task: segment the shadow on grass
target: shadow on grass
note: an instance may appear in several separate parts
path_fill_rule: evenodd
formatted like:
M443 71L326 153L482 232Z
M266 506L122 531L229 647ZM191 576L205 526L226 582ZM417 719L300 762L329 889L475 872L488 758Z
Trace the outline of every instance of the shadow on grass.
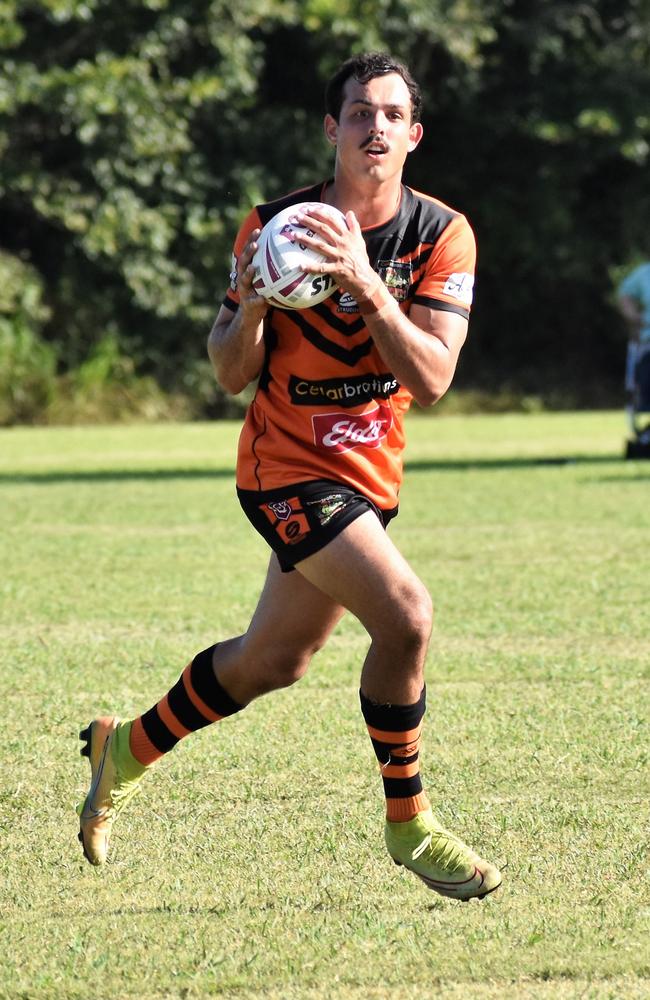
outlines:
M405 469L409 474L434 471L485 471L534 468L578 466L610 466L611 474L595 472L582 481L602 483L622 483L647 482L650 478L650 461L644 463L639 460L628 462L622 454L599 455L548 457L490 458L486 459L418 460L405 463ZM622 476L619 471L624 469L626 473Z
M112 469L90 470L63 470L23 473L0 473L0 483L31 484L82 483L145 481L190 480L235 478L235 469L233 467L218 469L181 469L177 468L161 469Z
M35 484L80 483L220 479L235 479L235 467L222 468L109 469L85 470L57 470L26 472L0 472L0 484ZM447 471L517 469L573 465L608 464L618 465L625 460L621 454L598 454L594 455L565 456L473 457L452 459L423 459L406 461L404 470L408 473L438 471L443 472ZM644 470L632 478L645 479ZM650 462L646 473L650 476Z
M512 469L591 464L618 464L623 460L623 455L609 454L597 454L599 455L559 456L545 456L491 457L487 458L475 457L459 459L431 459L406 461L405 466L406 471L462 471L466 469L477 470Z

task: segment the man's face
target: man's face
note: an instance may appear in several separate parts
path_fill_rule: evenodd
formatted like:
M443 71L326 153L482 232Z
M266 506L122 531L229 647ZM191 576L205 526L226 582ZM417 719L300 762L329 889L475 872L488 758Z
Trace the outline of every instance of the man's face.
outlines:
M358 176L372 178L379 182L388 180L401 172L406 157L419 143L423 130L419 123L411 123L411 100L407 86L401 76L392 73L374 78L364 85L353 79L347 79L343 93L343 101L338 123L328 114L325 120L326 137L337 147L337 164L345 170L350 170Z

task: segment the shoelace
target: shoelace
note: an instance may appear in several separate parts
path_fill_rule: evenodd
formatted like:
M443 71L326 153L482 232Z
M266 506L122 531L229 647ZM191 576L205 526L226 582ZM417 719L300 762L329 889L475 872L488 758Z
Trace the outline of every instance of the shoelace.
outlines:
M411 856L413 861L417 860L430 844L432 839L432 834L428 833L424 839L413 851Z
M112 810L117 815L128 801L137 793L141 790L138 781L128 781L121 787L115 789L111 789L111 794Z
M446 837L446 845L435 855L432 847L432 859L436 864L452 872L466 865L468 860L464 855L462 850L450 837ZM411 857L414 862L421 857L424 852L431 847L434 835L434 833L430 831L416 848L412 852ZM438 838L442 839L443 835L438 833Z
M133 778L129 779L120 775L119 769L117 763L115 763L115 774L116 786L110 790L110 796L111 804L109 807L109 814L116 816L134 795L140 791L140 785L139 778ZM113 733L113 740L119 740L118 730Z
M139 783L134 782L125 782L124 786L110 789L110 804L98 810L94 810L96 817L101 816L103 820L114 819L131 798L140 791ZM81 809L81 803L77 811Z

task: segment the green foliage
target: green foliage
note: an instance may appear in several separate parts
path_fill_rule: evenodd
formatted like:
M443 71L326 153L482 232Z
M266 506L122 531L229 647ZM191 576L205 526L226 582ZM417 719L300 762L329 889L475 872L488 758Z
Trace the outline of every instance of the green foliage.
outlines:
M69 423L120 422L130 420L184 419L190 415L185 400L172 394L164 394L152 376L138 375L132 360L121 353L116 337L108 335L95 345L88 357L79 367L59 378L56 395L50 402L47 413L48 422Z
M122 337L146 359L146 336L155 331L158 341L178 349L178 335L209 322L224 289L234 220L249 200L249 183L234 160L227 158L228 136L255 90L259 56L249 33L274 15L282 20L285 4L266 3L252 16L227 3L196 5L178 0L172 3L129 4L122 10L98 3L35 4L13 9L20 35L5 63L0 105L3 115L2 143L6 149L2 181L5 203L17 238L25 231L33 260L45 275L55 317L60 309L68 314L66 329L55 334L75 341L102 338L102 329L89 330L74 303L74 295L97 300L102 314L109 299ZM219 130L214 123L226 118Z
M117 338L113 335L107 335L97 343L83 364L57 379L56 393L50 401L45 416L48 423L59 424L177 420L193 419L202 414L218 417L241 417L250 394L245 393L235 398L228 397L216 384L209 362L199 362L187 368L177 390L164 392L152 376L137 373L133 360L121 352Z
M203 414L219 417L241 417L251 390L235 398L228 397L216 384L208 362L200 362L188 367L177 391L163 391L151 375L138 374L132 359L121 352L116 336L109 334L96 343L85 360L79 366L58 374L55 348L46 342L19 315L8 319L0 316L0 427L23 423L77 424L191 419Z
M0 317L12 320L31 329L36 333L49 317L49 311L43 302L43 284L37 272L17 257L0 250Z
M641 247L646 255L650 203L646 182L650 133L643 108L650 97L649 44L640 7L632 2L612 6L605 3L551 5L499 4L493 11L494 40L484 47L479 87L471 94L461 123L476 138L474 154L464 166L462 185L470 196L463 201L476 227L481 251L477 306L465 362L485 388L512 374L523 392L539 392L539 386L583 390L583 402L620 398L624 359L624 328L612 304L611 266L629 261Z
M75 370L104 337L114 335L139 374L155 377L163 390L177 392L204 354L205 336L225 292L233 235L250 205L324 176L332 169L321 130L323 81L341 60L361 48L388 48L410 63L425 92L425 140L407 167L407 181L467 212L478 234L480 267L475 314L458 381L463 388L578 399L615 398L622 372L622 326L612 305L612 282L628 261L647 253L650 204L646 179L650 144L650 55L646 1L548 4L468 0L267 0L234 4L218 0L2 0L0 11L0 208L4 251L32 268L47 315L28 318L28 327L52 344L63 370ZM7 318L23 309L16 298Z
M54 349L39 338L30 327L17 320L8 320L0 317L0 425L37 422L42 419L52 397L55 381L56 359Z
M36 270L14 256L0 251L0 425L38 420L48 405L54 388L56 368L56 353L54 347L44 342L40 336L40 328L50 315L42 300L43 286Z

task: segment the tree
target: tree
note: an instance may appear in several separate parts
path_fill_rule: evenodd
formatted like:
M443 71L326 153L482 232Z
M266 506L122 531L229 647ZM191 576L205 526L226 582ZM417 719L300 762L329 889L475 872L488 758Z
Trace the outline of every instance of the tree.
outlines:
M115 332L137 359L164 374L176 370L178 358L201 330L202 336L215 311L236 218L260 193L261 162L244 168L232 150L243 145L238 122L254 103L257 75L262 63L262 44L254 38L268 20L294 16L293 6L271 0L257 5L255 15L229 3L150 0L115 3L97 0L45 0L31 3L5 3L8 15L0 41L8 51L0 97L0 142L4 151L0 192L5 228L2 239L7 252L29 260L44 279L51 315L45 334L60 343L66 364L79 363L95 340Z
M650 67L647 0L552 3L539 0L309 0L243 0L235 5L216 0L31 0L2 0L0 47L5 55L0 90L0 243L13 274L29 274L42 291L42 309L29 320L31 334L52 343L61 369L78 367L105 337L166 386L204 395L204 338L225 289L234 232L251 204L322 177L329 159L321 129L323 81L343 58L360 49L387 48L411 65L425 92L425 141L407 166L407 181L467 212L478 233L480 251L476 309L459 376L461 384L522 391L592 402L617 366L622 335L610 300L615 271L647 248ZM11 299L4 315L13 317L18 299Z

